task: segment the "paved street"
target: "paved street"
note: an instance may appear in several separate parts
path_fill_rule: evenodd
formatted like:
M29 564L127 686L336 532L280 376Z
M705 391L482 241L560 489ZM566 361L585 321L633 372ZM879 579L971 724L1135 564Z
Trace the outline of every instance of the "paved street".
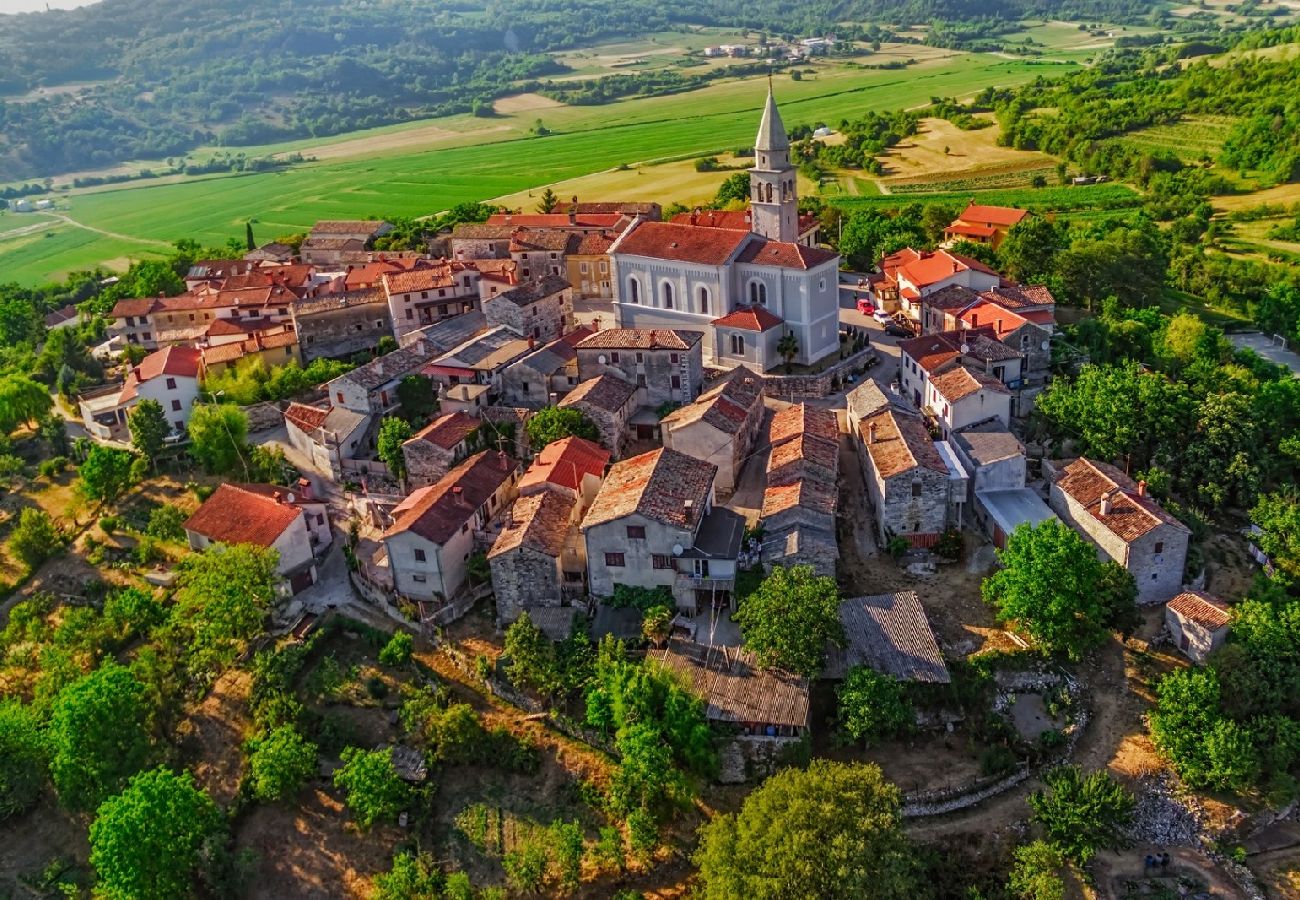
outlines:
M1250 349L1262 357L1274 363L1288 367L1296 376L1300 378L1300 354L1291 351L1278 344L1274 344L1270 336L1257 332L1233 334L1226 335L1232 344L1239 349Z

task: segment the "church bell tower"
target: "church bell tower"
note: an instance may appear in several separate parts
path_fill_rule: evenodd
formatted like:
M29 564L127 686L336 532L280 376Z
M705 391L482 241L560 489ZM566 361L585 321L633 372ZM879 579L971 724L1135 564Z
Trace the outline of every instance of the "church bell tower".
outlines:
M755 166L750 170L751 200L751 231L773 240L798 243L798 207L796 173L790 162L790 144L769 83L769 91L755 143Z

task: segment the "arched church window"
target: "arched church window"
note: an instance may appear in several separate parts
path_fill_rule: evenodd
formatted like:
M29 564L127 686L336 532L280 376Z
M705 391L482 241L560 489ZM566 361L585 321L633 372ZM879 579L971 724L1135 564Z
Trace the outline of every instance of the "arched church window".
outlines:
M767 295L765 283L755 280L750 282L749 286L750 304L767 306Z
M709 291L707 287L701 286L698 289L699 312L706 315L709 314Z
M671 283L667 282L663 282L661 288L662 306L666 309L674 309L673 296L673 289Z
M773 199L773 187L771 183L766 184L766 201L770 203Z
M634 277L630 277L628 283L629 301L634 304L640 304L640 293L638 280Z

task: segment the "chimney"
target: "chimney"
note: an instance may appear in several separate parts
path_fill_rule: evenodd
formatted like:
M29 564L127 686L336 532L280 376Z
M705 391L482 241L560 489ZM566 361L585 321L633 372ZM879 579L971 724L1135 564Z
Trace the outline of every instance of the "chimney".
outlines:
M283 503L283 496L280 490L275 490L272 495L274 500L278 503Z
M415 345L417 354L423 357L426 355L426 344L424 338L421 337L416 340Z
M569 226L576 226L577 212L576 206L571 206L568 213Z
M686 499L683 503L685 519L689 523L693 522L694 508L694 504L692 499Z
M1139 480L1137 484L1137 495L1140 497L1145 497L1147 492L1147 482L1144 480Z
M1111 514L1112 508L1112 499L1109 491L1102 496L1100 504L1100 515L1107 516Z
M873 422L868 424L868 434L867 443L872 446L876 441L877 429L877 424Z
M534 349L536 344L536 338L531 335L527 338L528 348L530 351Z
M505 225L509 226L512 222L512 214L506 214L505 219Z
M313 490L311 481L307 477L302 477L297 482L298 493L304 501L309 501L313 499Z

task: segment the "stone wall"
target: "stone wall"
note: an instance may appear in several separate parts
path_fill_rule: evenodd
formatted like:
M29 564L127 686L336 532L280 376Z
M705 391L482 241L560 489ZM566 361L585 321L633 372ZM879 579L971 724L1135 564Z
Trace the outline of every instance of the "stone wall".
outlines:
M761 780L789 763L791 755L801 742L801 737L776 737L739 735L722 745L719 752L719 765L718 782L725 784L738 784L756 780Z
M448 450L423 439L410 439L403 444L402 451L407 471L408 486L410 490L430 485L436 482L446 475L455 462L456 457L455 448Z
M915 534L937 534L943 532L947 524L948 498L949 487L947 475L923 466L889 478L884 485L883 499L877 512L882 538L889 533L902 535ZM922 483L920 497L913 497L913 485L918 479Z
M648 350L591 348L578 350L579 381L585 381L609 372L642 389L643 397L637 399L642 405L657 407L667 402L688 403L700 393L704 375L700 342L686 350ZM673 376L679 377L679 387L673 388ZM644 385L640 382L639 377L644 377ZM599 361L603 356L605 363Z
M558 607L562 605L561 577L557 560L534 548L522 546L516 549L491 558L490 563L492 584L496 598L498 616L501 622L510 623L517 619L524 605Z
M361 292L351 292L294 303L294 321L304 366L316 358L347 358L359 352L372 350L382 337L393 335L389 306L385 294L377 289Z
M280 427L284 422L284 413L280 405L274 402L267 401L240 408L248 418L248 434L254 434Z
M792 401L822 398L832 394L832 382L838 377L842 380L844 376L867 364L868 360L876 358L875 350L869 346L849 356L819 373L806 375L785 375L769 373L763 376L767 395L774 398Z

